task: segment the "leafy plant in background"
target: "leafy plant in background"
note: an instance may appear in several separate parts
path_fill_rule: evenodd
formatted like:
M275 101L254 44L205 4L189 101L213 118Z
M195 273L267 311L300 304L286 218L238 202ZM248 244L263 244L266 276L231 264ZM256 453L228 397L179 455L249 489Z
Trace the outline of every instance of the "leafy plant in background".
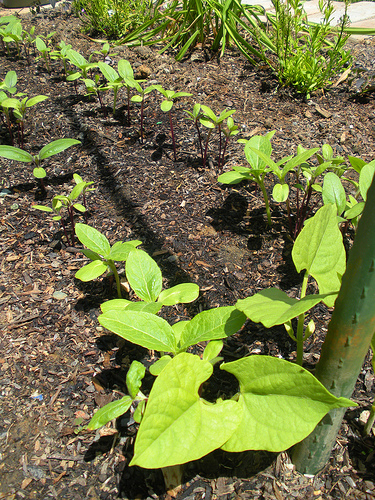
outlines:
M85 96L89 96L91 97L93 95L97 97L104 115L105 116L107 116L107 110L105 106L101 95L103 90L104 90L104 84L99 84L100 78L100 74L96 74L92 77L95 79L86 78L82 78L83 83L84 82L86 88L87 94L86 92ZM74 83L76 83L76 80L74 80Z
M50 53L52 52L52 48L48 45L46 43L42 38L41 36L37 36L35 40L35 45L37 49L40 53L41 55L36 57L36 60L43 59L44 62L48 73L51 73L50 60ZM48 40L56 33L54 32L48 35L45 39L48 44Z
M130 63L126 60L122 59L118 63L118 71L123 84L127 90L127 118L129 126L130 124L130 89L135 88L142 93L139 89L139 85L136 81L134 77L134 73Z
M3 45L5 44L7 51L8 55L10 54L9 47L9 43L13 42L16 46L17 54L18 58L20 58L20 51L22 40L22 26L20 21L17 17L13 16L6 16L6 20L1 23L5 26L0 28L0 34L2 41Z
M103 274L109 269L115 278L116 282L118 297L121 298L121 284L117 270L114 261L126 261L130 252L137 246L141 244L141 241L117 242L111 247L106 237L94 228L78 222L75 226L75 232L80 242L88 248L82 251L92 262L86 265L77 272L75 277L85 282L95 279Z
M275 48L274 52L277 57L276 64L269 56L266 60L274 71L276 72L281 83L293 86L308 98L313 91L326 87L331 83L331 79L350 63L351 59L350 51L344 49L348 36L343 33L348 22L347 9L349 1L345 1L345 11L338 28L333 33L331 28L334 9L331 0L319 0L319 8L323 16L323 21L317 24L308 23L306 14L303 7L303 3L299 0L293 0L286 2L279 0L271 0L277 13L273 15L268 13L268 19L272 27L267 33ZM258 42L262 46L262 37ZM330 35L333 35L333 41L330 40Z
M73 8L83 23L85 31L93 34L102 33L109 39L113 40L125 35L127 32L131 32L141 24L151 17L153 8L153 4L147 0L131 0L127 2L121 2L117 0L74 0L73 4Z
M261 322L267 329L277 325L284 324L287 332L292 339L297 342L297 363L302 365L303 359L303 343L315 330L314 320L310 320L304 332L305 313L321 301L332 308L341 284L341 277L345 271L346 257L342 236L337 224L336 205L330 204L319 209L313 217L307 220L306 224L295 241L292 252L292 258L298 273L305 270L299 299L289 297L285 292L276 288L266 289L245 299L237 301L236 307L254 322ZM319 290L319 294L306 295L308 282L310 276L316 280ZM298 316L297 328L295 333L291 321Z
M100 50L96 50L92 52L92 55L96 54L102 57L103 62L109 63L111 62L111 58L117 55L117 53L110 53L111 49L110 44L106 42L104 42Z
M163 112L168 113L170 126L171 135L173 147L174 157L174 161L177 161L177 157L176 144L173 126L171 110L174 103L174 99L181 97L188 97L192 95L192 94L185 92L176 92L172 90L168 90L164 89L161 85L154 85L153 88L161 93L165 98L162 102L160 107Z
M85 192L94 190L88 187L94 183L92 182L86 182L77 174L72 174L76 185L75 185L69 195L57 195L52 198L52 207L40 205L33 205L33 208L46 212L54 213L53 220L61 222L68 246L75 246L75 230L74 211L76 210L79 212L84 213L87 221L86 212L87 210ZM63 217L61 215L61 211L64 207L67 211L71 226L71 236L69 237ZM76 202L80 195L82 195L84 205Z
M19 125L18 134L18 142L21 148L25 147L24 146L24 126L26 119L27 110L32 107L41 102L49 98L43 95L39 95L30 98L26 96L21 99L16 99L16 97L7 98L1 101L1 105L3 108L12 109L13 114L17 121Z
M262 59L262 52L247 41L260 22L260 15L264 13L262 7L250 5L244 5L238 0L231 0L227 1L221 0L175 0L166 6L163 0L158 0L154 7L153 16L145 21L139 28L125 35L121 42L132 45L147 44L165 42L162 52L171 48L179 50L175 58L180 61L186 54L197 46L210 48L222 56L228 45L236 45L243 55L254 64L256 59ZM274 47L264 31L260 36L265 46Z
M95 62L88 61L78 52L70 48L67 52L67 56L70 63L74 66L79 69L79 71L71 72L68 71L67 81L74 81L80 78L88 78L88 72L99 65Z
M81 144L80 141L73 139L58 139L48 144L41 149L38 154L32 155L22 149L11 146L4 145L0 145L0 157L25 163L33 163L35 166L33 172L34 177L40 180L43 191L45 191L45 186L43 180L47 175L45 170L41 166L41 162L46 159L61 152L74 145Z
M154 90L154 86L152 85L145 88L141 88L143 87L136 81L134 82L135 86L136 91L137 90L138 94L136 94L131 97L131 101L136 103L140 103L141 104L140 115L140 140L141 144L143 143L144 135L144 125L143 127L144 119L144 106L145 96Z
M7 93L14 96L18 96L21 94L17 93L16 85L17 83L17 75L15 71L8 71L4 79L0 84L0 105L1 107L0 112L0 116L3 122L5 121L8 129L11 142L14 146L14 142L12 130L12 126L10 118L9 109L7 106L3 106L3 103L8 97ZM4 121L3 115L5 115L5 119Z
M101 72L104 76L108 83L104 87L103 85L103 90L108 90L112 89L114 93L112 115L115 116L116 110L117 96L118 90L124 85L116 70L106 63L99 61L98 66Z

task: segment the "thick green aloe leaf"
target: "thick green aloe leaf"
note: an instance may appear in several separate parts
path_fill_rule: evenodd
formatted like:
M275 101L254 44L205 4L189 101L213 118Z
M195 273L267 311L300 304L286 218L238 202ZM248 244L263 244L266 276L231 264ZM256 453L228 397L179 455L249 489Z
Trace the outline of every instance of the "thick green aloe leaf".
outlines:
M181 464L198 459L223 445L231 436L237 427L242 417L242 411L237 402L230 400L222 401L212 404L200 398L198 393L200 386L211 376L213 368L209 362L200 360L198 356L182 352L167 364L154 383L138 433L135 444L135 454L130 465L136 465L146 468L159 468Z
M236 376L240 384L240 393L239 402L243 410L242 420L237 429L222 448L227 451L236 452L247 450L264 450L278 452L286 449L305 438L315 427L330 409L357 405L346 398L336 398L309 372L300 366L281 359L267 356L250 356L230 363L222 364L221 368Z
M82 281L87 282L95 279L102 275L107 269L107 265L100 260L94 260L77 271L75 275L76 278Z
M184 283L175 286L169 289L163 290L160 294L157 301L166 306L170 306L181 303L189 303L194 301L199 295L199 286L193 283Z
M317 281L320 294L335 292L339 291L341 284L341 277L345 271L346 265L346 256L341 233L338 227L337 220L337 210L336 205L328 204L319 209L315 215L307 221L305 226L295 241L292 252L292 257L297 270L299 272L304 269ZM329 307L333 307L336 296L333 295L324 299L324 303Z
M104 327L131 342L146 348L161 351L165 351L174 353L177 351L175 335L172 328L167 321L149 312L129 311L126 309L122 311L114 310L108 311L98 317L99 323Z
M141 363L135 360L131 364L126 376L126 385L128 389L130 396L134 399L137 395L139 391L142 384L142 380L145 375L145 366Z
M274 288L270 288L262 291L252 296L237 301L236 308L244 313L251 321L260 322L267 328L277 325L283 324L292 319L309 310L321 301L326 299L327 295L309 295L300 300L289 297L284 291Z
M110 252L110 245L107 238L101 233L94 228L85 224L81 223L77 223L75 226L75 231L77 236L81 243L91 250L102 256L107 259Z
M124 414L130 407L134 399L127 395L120 400L109 403L100 409L96 412L91 420L88 425L88 430L93 430L97 429L101 427L110 421Z
M245 315L239 311L233 306L221 307L204 311L196 315L184 328L180 338L180 346L182 350L199 342L224 338L234 334L241 328L246 319Z
M134 248L130 253L126 261L126 265L125 269L127 278L130 285L133 290L141 300L148 302L157 300L162 288L162 274L156 262L145 252Z

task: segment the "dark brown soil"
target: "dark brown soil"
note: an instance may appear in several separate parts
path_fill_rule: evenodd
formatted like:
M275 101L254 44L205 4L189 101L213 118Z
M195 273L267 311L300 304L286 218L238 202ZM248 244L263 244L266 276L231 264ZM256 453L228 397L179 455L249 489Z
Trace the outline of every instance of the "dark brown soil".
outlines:
M208 105L217 113L226 108L237 110L234 117L243 138L276 130L273 142L275 159L294 153L298 144L313 148L329 142L337 154L359 156L367 161L374 159L375 109L372 95L359 96L346 81L306 102L292 91L281 88L267 68L254 68L235 51L228 50L221 62L198 50L181 64L149 47L129 48L119 46L113 60L128 59L138 74L149 73L148 83L160 83L164 88L190 92L194 96L176 102L173 115L178 145L178 161L174 162L168 118L160 109L161 98L150 93L145 109L146 142L139 143L139 107L131 106L131 124L126 121L126 93L121 93L115 118L110 115L111 97L104 96L109 116L105 116L97 101L86 98L84 88L65 81L59 62L52 63L53 73L48 74L42 62L18 60L15 53L0 53L0 80L11 68L18 73L18 90L50 98L30 110L26 128L25 150L35 153L52 140L64 137L79 139L83 143L47 160L47 198L41 202L48 205L54 195L69 192L75 171L88 181L94 181L96 189L88 199L88 223L104 233L112 243L119 240L142 239L144 249L159 263L167 286L189 281L199 284L202 293L193 305L179 306L165 314L172 320L187 318L206 308L233 304L238 300L274 284L291 293L297 293L301 280L290 259L291 245L284 205L272 205L273 225L267 226L263 200L253 184L227 187L217 183L217 144L211 142L207 169L200 164L195 129L182 113L196 102ZM114 284L106 277L84 285L73 277L85 260L83 254L67 245L59 224L31 207L42 198L29 167L0 158L2 186L0 201L0 328L1 411L0 499L63 499L166 498L160 471L151 471L128 467L136 427L133 421L123 417L117 424L93 433L78 432L80 426L87 424L94 410L122 394L126 370L133 359L149 360L149 353L107 334L97 321L100 303L116 296ZM306 477L294 472L286 453L275 456L264 453L226 454L219 452L186 467L185 483L178 499L267 499L374 499L374 436L362 437L361 413L370 408L374 376L368 359L359 378L353 399L360 407L348 411L329 464L316 477ZM294 360L295 346L281 326L267 331L258 324L248 324L226 344L224 354L229 359L251 353L271 354ZM24 16L24 27L35 25L38 33L56 32L55 41L65 40L87 57L98 45L80 32L80 22L67 12L54 11L46 14ZM331 311L319 305L311 312L318 329L306 344L305 365L311 368L317 361ZM350 43L357 64L372 70L375 53L372 39ZM242 144L229 143L224 171L236 164L245 164ZM1 126L0 144L10 144L6 128ZM77 212L76 219L85 222Z

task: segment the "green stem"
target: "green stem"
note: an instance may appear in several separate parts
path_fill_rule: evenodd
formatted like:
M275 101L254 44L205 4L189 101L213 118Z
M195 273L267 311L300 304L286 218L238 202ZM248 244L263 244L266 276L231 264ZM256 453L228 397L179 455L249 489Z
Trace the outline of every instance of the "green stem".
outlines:
M338 296L322 349L320 359L315 372L315 376L334 396L350 398L370 345L375 328L375 312L374 307L375 285L375 219L373 215L375 204L375 184L374 179L368 191L366 204L361 218L359 222L356 237L350 252L346 271L343 276L341 288ZM324 467L328 460L346 409L336 409L328 413L309 436L293 448L292 460L298 470L303 473L315 474Z
M268 222L268 225L272 225L271 215L268 197L266 189L264 184L263 181L261 181L257 183L259 184L259 185L263 194L266 210Z
M122 298L121 290L121 286L119 277L116 266L115 265L113 261L109 260L108 259L107 263L113 273L114 276L116 281L117 290L118 298Z
M303 313L298 317L297 330L296 338L297 340L297 356L296 363L302 366L303 362L303 348L304 334L303 330L304 326L305 314ZM301 290L300 299L302 299L306 296L306 292L308 280L309 276L307 270L304 275L302 286Z

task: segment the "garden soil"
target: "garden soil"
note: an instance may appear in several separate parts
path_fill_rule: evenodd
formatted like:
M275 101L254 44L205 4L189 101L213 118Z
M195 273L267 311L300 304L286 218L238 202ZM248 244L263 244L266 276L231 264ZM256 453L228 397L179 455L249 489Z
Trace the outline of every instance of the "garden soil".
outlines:
M126 92L120 91L116 115L111 117L111 95L104 96L106 115L97 101L86 96L84 86L66 82L59 61L52 62L52 74L48 74L42 60L19 58L14 50L0 53L0 79L11 69L18 73L17 89L31 96L43 94L49 99L29 110L25 131L25 149L35 153L54 139L78 138L82 143L46 160L46 194L36 184L30 165L1 159L0 218L0 443L0 499L167 499L174 495L179 499L375 499L374 436L362 437L363 423L371 404L374 378L369 356L360 374L352 399L360 406L348 410L329 463L313 478L294 471L287 454L256 452L230 454L217 451L203 459L187 465L181 491L165 492L161 471L129 467L136 430L134 419L126 416L93 433L81 429L97 409L125 393L125 373L135 358L149 366L156 355L117 338L98 324L101 303L116 296L114 282L107 276L85 284L73 278L77 270L87 261L78 246L69 245L58 221L32 208L35 203L50 204L54 195L70 192L73 172L94 183L95 189L88 197L88 223L104 233L110 241L138 239L161 267L166 287L185 282L197 282L202 293L194 304L171 307L162 315L171 322L186 319L207 308L228 305L268 287L276 286L297 297L302 280L293 267L287 214L284 205L271 204L272 226L268 226L261 192L251 183L229 187L218 184L218 135L210 141L207 166L202 166L194 123L187 121L184 109L192 110L195 101L210 106L216 113L233 108L240 133L227 145L224 172L234 165L246 165L243 148L235 139L276 131L272 141L275 160L295 153L298 143L308 148L330 143L338 156L358 156L369 162L375 158L375 107L372 92L358 93L362 80L347 80L306 100L281 86L266 66L254 67L234 50L228 49L220 62L208 52L199 48L179 64L171 53L161 55L155 47L114 47L112 60L129 59L138 77L176 91L187 91L193 96L178 100L172 110L178 161L174 161L168 116L161 111L158 93L148 94L145 106L145 139L142 145L139 138L139 107L132 103L127 122ZM295 360L295 345L281 326L267 330L260 325L248 322L241 331L226 341L223 356L228 361L250 354L263 354ZM82 32L80 21L69 12L55 11L22 17L25 29L35 25L38 34L56 32L52 39L66 41L87 57L101 46ZM305 367L314 369L332 311L320 304L311 312L317 329L305 344ZM370 78L375 59L373 39L350 43L356 67L363 67ZM231 394L234 382L215 369L211 391L216 394ZM118 265L123 281L123 297L129 297L123 265ZM0 143L11 144L6 127L2 123ZM349 231L344 239L349 249L353 234ZM315 284L309 284L309 294L316 291ZM146 393L152 377L146 377ZM85 221L77 212L76 221Z

